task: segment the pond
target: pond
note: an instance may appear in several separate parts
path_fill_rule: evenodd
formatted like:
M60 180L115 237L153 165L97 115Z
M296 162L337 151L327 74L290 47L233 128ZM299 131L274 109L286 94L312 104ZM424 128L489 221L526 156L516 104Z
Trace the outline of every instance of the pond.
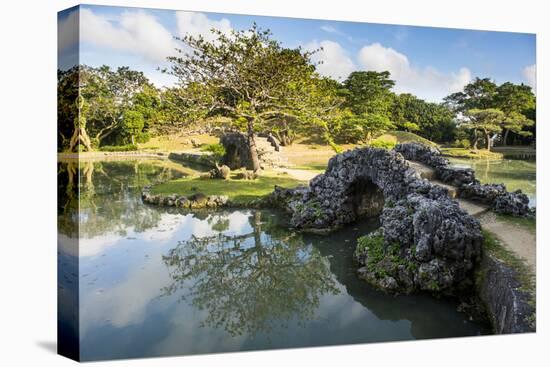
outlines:
M530 206L536 207L536 161L530 160L503 159L499 160L471 159L461 159L451 158L449 160L452 165L459 167L468 167L474 169L476 177L483 183L495 183L497 184L504 183L508 191L514 191L520 189L530 198Z
M377 221L366 220L327 236L301 234L288 229L285 214L268 210L232 210L188 213L169 208L150 207L141 203L140 194L143 185L181 176L186 173L159 161L90 162L71 167L66 164L59 164L59 288L60 335L79 335L81 360L92 360L238 351L479 335L490 332L486 325L472 321L464 314L457 311L457 301L425 295L393 296L372 289L356 277L352 257L356 238L377 228ZM74 194L76 186L81 192L80 212ZM79 314L72 309L71 298L79 304Z

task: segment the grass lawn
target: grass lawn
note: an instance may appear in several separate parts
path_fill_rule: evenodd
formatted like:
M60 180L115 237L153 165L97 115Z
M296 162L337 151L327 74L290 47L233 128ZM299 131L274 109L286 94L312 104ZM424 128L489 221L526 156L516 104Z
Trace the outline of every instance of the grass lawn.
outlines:
M275 185L291 188L307 182L294 179L285 174L281 174L273 172L265 172L260 177L255 180L239 180L232 178L227 180L215 179L202 179L198 177L187 177L170 181L154 186L151 191L155 194L162 194L166 195L173 194L188 196L199 192L208 195L227 195L231 201L239 203L245 203L266 195L272 192ZM234 178L235 172L232 176Z
M487 149L479 149L477 150L461 148L441 148L442 154L447 157L460 158L479 159L483 158L484 159L502 159L504 154L500 153L486 150Z
M175 135L169 135L152 137L147 143L142 143L138 144L138 149L141 150L168 151L166 152L177 151L182 151L193 150L194 148L190 143L191 139L195 140L200 144L211 144L219 142L219 138L212 135L204 134L202 135L185 135L181 136Z
M290 146L283 148L283 153L290 163L294 165L292 168L319 171L326 169L329 159L337 153L327 144L313 143L303 139L299 139ZM417 142L432 146L437 146L437 144L413 133L401 131L390 131L374 140L388 141L397 143ZM362 145L350 144L343 144L339 145L343 151L349 150Z
M330 158L336 154L336 153L329 145L309 142L303 139L299 139L289 146L282 147L282 153L293 167L291 168L314 170L324 170L326 167ZM357 146L352 144L341 145L344 150L352 149Z

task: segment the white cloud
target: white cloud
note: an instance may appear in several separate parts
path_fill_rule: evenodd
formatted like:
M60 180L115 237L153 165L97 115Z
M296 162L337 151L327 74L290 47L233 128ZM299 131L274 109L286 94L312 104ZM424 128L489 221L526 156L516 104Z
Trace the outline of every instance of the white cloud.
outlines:
M116 22L112 22L106 18L96 14L91 9L81 9L80 35L83 42L88 42L96 46L109 48L113 49L141 55L149 61L154 62L164 61L167 56L173 53L176 45L172 35L155 17L142 10L132 11L126 11L122 13Z
M527 66L522 69L522 75L528 85L532 87L536 94L536 64L532 64L532 65Z
M324 25L320 27L321 30L325 32L337 35L344 37L350 42L354 42L354 38L349 35L335 27L330 25Z
M329 25L324 25L320 27L320 29L328 33L339 34L343 34L343 33L334 27Z
M379 43L374 43L364 47L359 51L358 60L360 67L365 70L382 71L390 71L392 79L396 81L395 91L399 93L412 93L422 98L432 101L438 101L450 93L461 90L472 78L470 70L464 67L455 72L447 73L443 73L432 67L418 68L412 65L407 56L391 48L387 48Z
M177 30L175 34L162 25L156 17L143 10L125 11L118 17L114 19L99 15L88 9L81 9L81 39L94 45L131 53L141 55L148 61L155 63L165 61L167 56L175 54L175 47L182 48L182 44L174 39L174 35L182 36L188 34L196 36L200 34L207 40L212 40L216 37L210 31L213 27L228 35L231 29L230 21L224 18L218 21L209 19L205 14L190 12L175 12Z
M78 42L78 28L79 20L78 11L72 11L67 17L63 19L58 22L58 50L61 51L66 49L74 45Z
M333 41L325 40L320 42L313 41L305 45L304 49L312 51L321 48L323 49L315 53L312 57L313 62L321 62L323 63L317 66L317 71L322 75L331 77L337 80L345 80L349 74L356 69L354 62L352 60L348 55L345 49L341 47L339 43Z
M218 21L209 19L205 14L201 13L177 11L176 14L177 27L179 36L183 36L187 34L194 36L201 35L208 41L212 41L216 39L216 36L210 31L214 28L220 31L224 34L229 35L232 29L230 21L228 19L224 18Z

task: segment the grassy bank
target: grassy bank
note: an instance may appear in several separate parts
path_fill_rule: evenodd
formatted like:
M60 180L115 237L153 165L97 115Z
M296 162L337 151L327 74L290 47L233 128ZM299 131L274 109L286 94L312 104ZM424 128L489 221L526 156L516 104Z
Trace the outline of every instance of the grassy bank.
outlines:
M483 230L484 241L483 244L483 250L488 252L491 255L506 264L516 272L516 276L521 285L521 290L534 294L535 290L535 275L531 269L524 260L515 255L512 251L506 249L494 235L488 231Z
M226 180L216 179L203 179L196 176L192 177L187 177L166 182L152 188L152 193L167 195L174 194L188 196L200 192L207 196L212 195L227 195L231 201L238 203L246 203L271 193L276 185L289 188L298 186L307 182L294 179L285 174L270 172L265 172L260 177L255 180L239 180L234 178L236 174L232 174L230 179Z
M480 159L501 159L504 157L502 153L495 152L484 149L472 150L474 149L456 148L441 148L441 151L444 156L454 158Z
M514 224L522 227L532 232L532 233L536 233L536 218L530 218L516 217L509 215L501 214L497 214L497 218L498 218L511 224Z

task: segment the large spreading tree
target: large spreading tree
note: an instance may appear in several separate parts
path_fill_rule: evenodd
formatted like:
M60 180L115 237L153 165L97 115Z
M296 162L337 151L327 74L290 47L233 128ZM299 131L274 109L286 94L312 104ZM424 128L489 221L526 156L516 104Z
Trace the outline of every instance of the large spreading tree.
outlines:
M516 84L509 82L498 85L488 78L476 78L464 87L463 91L452 94L445 98L445 104L461 117L465 117L466 121L462 126L473 131L475 147L478 139L477 132L484 130L475 127L480 125L489 127L491 134L484 134L484 138L488 147L492 145L493 138L492 134L502 135L502 142L505 146L508 142L508 137L511 132L520 137L528 137L534 134L528 129L533 127L536 107L536 98L529 86L522 84Z
M305 51L300 48L294 49L285 48L277 41L272 38L269 30L263 30L254 24L248 31L232 31L229 35L212 28L214 39L209 41L201 35L196 36L190 35L178 39L182 42L182 49L178 49L179 56L168 57L171 67L163 71L177 77L179 87L173 90L176 103L183 118L200 118L217 114L233 118L234 125L246 130L249 149L254 171L260 168L254 134L268 127L270 122L285 119L295 119L304 124L315 124L322 127L327 125L326 119L334 112L340 100L324 93L321 80L315 71L315 66L311 61L311 56L314 52Z
M505 114L501 111L497 109L490 108L488 109L474 109L468 110L465 114L469 120L466 123L462 124L463 127L474 130L474 149L477 149L477 144L479 139L478 132L482 132L486 143L486 149L490 150L493 142L496 135L502 132L502 122L505 118Z

